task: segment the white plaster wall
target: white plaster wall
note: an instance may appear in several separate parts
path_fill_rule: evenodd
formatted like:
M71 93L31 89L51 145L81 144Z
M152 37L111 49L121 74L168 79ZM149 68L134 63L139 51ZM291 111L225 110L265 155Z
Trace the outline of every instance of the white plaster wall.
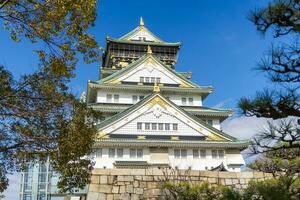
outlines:
M232 163L229 159L224 149L225 154L223 159L216 158L212 158L211 149L206 149L206 158L193 158L193 149L187 149L187 158L174 158L174 149L170 148L168 149L169 156L169 165L173 168L177 167L179 169L187 169L191 168L193 170L204 170L213 168L219 166L222 162L226 166ZM108 152L108 148L102 148L102 157L98 157L93 159L95 162L95 168L114 168L113 164L116 160L119 161L146 161L151 163L149 152L149 148L143 148L143 158L130 158L129 153L129 148L123 148L124 153L123 158L109 158ZM233 155L234 157L239 158L239 161L234 163L244 164L244 160L240 160L241 156L239 153ZM239 167L233 169L228 167L228 171L239 172L241 171Z
M129 122L128 122L118 129L112 132L114 134L123 134L144 135L154 135L152 134L159 135L180 135L199 136L204 136L200 132L194 129L190 126L185 123L175 116L171 114L164 112L163 111L159 117L157 117L157 114L153 113L155 112L150 110L150 111L143 114L142 114L133 120ZM171 130L137 130L137 122L162 123L170 123L171 127ZM177 123L178 125L178 130L173 132L172 128L172 123ZM154 106L157 107L152 109L154 110L159 106Z
M150 158L149 154L149 150L148 148L144 148L143 151L143 157L141 158L130 158L130 148L123 148L123 156L122 158L118 158L116 154L115 157L116 158L109 158L109 148L102 148L102 157L94 157L93 159L95 163L94 168L114 168L114 167L113 163L116 161L145 161L149 162ZM119 147L118 147L114 149L121 148Z
M102 90L98 90L97 93L97 103L108 103L107 100L107 94L113 94L111 95L118 94L119 96L119 102L115 104L131 104L133 103L132 98L133 95L140 96L145 96L145 97L150 94L148 93L141 93L135 92L137 93L130 92L126 92L122 91L118 92L113 92ZM184 106L202 106L202 100L200 95L196 96L197 95L192 96L192 95L185 96L181 95L165 95L165 98L169 97L168 98L174 103L179 106L183 105L182 102L182 97L188 98L187 99L187 104ZM193 98L193 104L191 105L189 104L188 99L189 97ZM114 103L113 98L111 103Z
M139 40L139 37L145 37L147 41L155 41L156 39L151 35L145 31L143 30L138 31L136 34L135 34L130 37L129 40Z

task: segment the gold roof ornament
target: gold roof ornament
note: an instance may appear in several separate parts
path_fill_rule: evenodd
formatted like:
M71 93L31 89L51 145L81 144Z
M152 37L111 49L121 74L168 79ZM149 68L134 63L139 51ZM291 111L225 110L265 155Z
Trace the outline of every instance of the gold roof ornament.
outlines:
M151 45L148 45L147 50L147 54L152 54L152 50L150 46Z
M140 26L144 26L144 21L142 17L140 17Z
M160 88L155 81L154 85L153 92L160 92Z

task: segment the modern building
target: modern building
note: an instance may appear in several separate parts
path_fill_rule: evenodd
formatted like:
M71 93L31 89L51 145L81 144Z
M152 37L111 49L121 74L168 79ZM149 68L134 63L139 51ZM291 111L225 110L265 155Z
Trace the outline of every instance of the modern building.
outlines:
M214 90L211 86L201 86L191 81L192 73L176 71L176 64L179 50L182 44L178 42L174 43L166 42L155 35L146 27L141 17L139 26L127 34L117 39L109 37L106 38L106 45L101 68L100 79L96 81L88 81L88 88L86 98L88 105L95 110L102 112L103 116L97 123L98 132L95 147L95 168L145 168L162 167L199 170L216 170L220 169L237 172L244 163L241 152L248 145L248 141L241 141L223 132L220 124L233 113L229 110L208 108L203 106L204 99Z

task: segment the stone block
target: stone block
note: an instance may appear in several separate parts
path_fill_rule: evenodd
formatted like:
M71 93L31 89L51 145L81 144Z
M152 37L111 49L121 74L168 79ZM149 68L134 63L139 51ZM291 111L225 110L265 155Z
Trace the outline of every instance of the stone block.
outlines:
M143 178L143 181L153 181L153 176L143 176L142 180Z
M134 174L134 171L131 169L110 169L110 175L129 175Z
M139 181L134 181L133 183L133 187L135 187L135 188L139 187Z
M209 177L208 180L208 182L212 184L216 184L217 182L217 178L215 178Z
M120 186L119 191L120 195L121 194L126 192L126 186Z
M133 193L134 192L134 188L133 185L127 185L126 188L126 192L129 193Z
M128 194L120 194L120 199L125 200L130 200L130 195Z
M132 171L131 174L132 175L145 175L146 173L145 169L134 169L133 173Z
M93 192L89 191L87 195L87 200L98 200L99 193L97 192Z
M105 175L109 174L109 169L98 168L94 168L92 171L92 174L95 175Z
M108 183L107 176L105 175L101 175L100 178L100 184L107 184Z
M199 174L200 176L205 177L218 177L218 172L214 171L200 171Z
M163 176L164 174L164 173L163 169L152 169L152 175L155 176Z
M142 176L140 175L138 175L133 177L135 178L133 179L138 180L142 180Z
M107 176L107 183L110 184L114 184L117 180L117 176L114 176L111 175Z
M134 193L137 194L143 194L143 191L145 191L141 188L134 188Z
M253 178L253 172L238 172L237 174L236 172L237 178L241 179L239 178Z
M219 172L218 176L215 177L226 178L236 178L237 176L237 174L233 172Z
M200 171L196 170L191 170L189 173L190 176L193 176L198 177L200 173Z
M232 179L233 186L234 185L238 185L239 183L239 179Z
M137 194L132 194L130 199L133 200L140 200L140 196Z
M265 177L265 173L263 172L253 172L253 177L256 178L264 178Z
M138 187L142 188L146 188L147 186L147 182L141 181L139 184L141 185Z
M125 185L125 182L121 181L119 181L114 185Z
M114 200L114 195L113 194L109 194L108 196L107 194L107 199L105 200Z
M106 200L106 197L107 195L103 193L99 193L98 200Z
M122 175L117 177L117 181L131 182L134 181L134 177L132 176L124 176Z
M226 178L225 181L226 187L228 185L232 185L232 179L230 178Z
M158 186L157 182L147 182L147 188L150 189L154 189L158 187Z
M112 185L100 185L99 190L99 192L104 193L111 193L112 189Z
M90 184L89 187L89 191L94 192L99 192L99 189L100 185L96 184Z
M114 200L120 200L121 199L121 195L119 194L114 194L113 197Z
M99 184L99 176L93 175L91 177L91 183L94 184Z
M245 184L246 183L245 179L241 178L240 180L239 178L239 183L241 184Z
M118 193L119 193L119 186L113 186L112 189L112 193L115 193L113 194Z

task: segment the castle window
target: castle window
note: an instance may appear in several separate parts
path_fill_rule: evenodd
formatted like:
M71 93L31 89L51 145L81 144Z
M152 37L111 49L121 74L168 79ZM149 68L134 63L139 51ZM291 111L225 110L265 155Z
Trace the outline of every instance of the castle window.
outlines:
M150 123L145 123L145 130L150 130Z
M138 99L139 98L135 95L133 95L132 98L132 103L135 103L133 104L137 103Z
M144 96L139 96L139 100L140 100L144 99Z
M119 96L120 95L116 94L114 96L114 102L117 103L119 102Z
M137 130L142 130L142 124L143 123L139 122L137 124Z
M107 97L107 102L110 103L112 102L112 94L107 94L106 99Z
M176 130L177 132L178 128L178 124L174 123L173 126L173 130Z
M187 101L187 99L186 98L182 98L182 105L186 105Z
M170 125L171 124L167 123L165 125L165 130L170 130Z
M143 149L130 149L130 158L142 158L143 156Z
M189 104L189 105L193 105L193 98L188 98Z
M206 123L212 126L213 124L213 120L209 119L205 121L207 122Z
M155 77L151 77L151 83L154 83L155 81Z
M193 158L199 158L199 150L197 149L193 149Z
M93 157L100 158L98 157L102 157L102 149L98 149L100 148L96 149L93 151Z
M216 150L212 150L212 158L216 159L217 157L218 159L218 151Z
M148 83L150 82L149 78L150 79L149 77L145 77L145 82Z
M140 82L143 83L144 81L144 77L140 77Z
M224 158L224 151L222 150L218 150L218 155L220 159Z
M174 154L175 158L187 158L187 150L185 149L174 149Z
M200 150L200 154L201 158L206 158L206 150L202 150L204 149Z
M158 125L158 129L161 130L163 130L163 123L159 123Z
M117 150L117 157L119 158L123 157L123 150L124 149L120 148L118 149Z
M157 130L157 123L152 123L152 130Z
M113 148L109 148L109 158L114 158L115 156L115 149Z
M160 83L161 82L161 78L157 77L156 79L156 83Z

